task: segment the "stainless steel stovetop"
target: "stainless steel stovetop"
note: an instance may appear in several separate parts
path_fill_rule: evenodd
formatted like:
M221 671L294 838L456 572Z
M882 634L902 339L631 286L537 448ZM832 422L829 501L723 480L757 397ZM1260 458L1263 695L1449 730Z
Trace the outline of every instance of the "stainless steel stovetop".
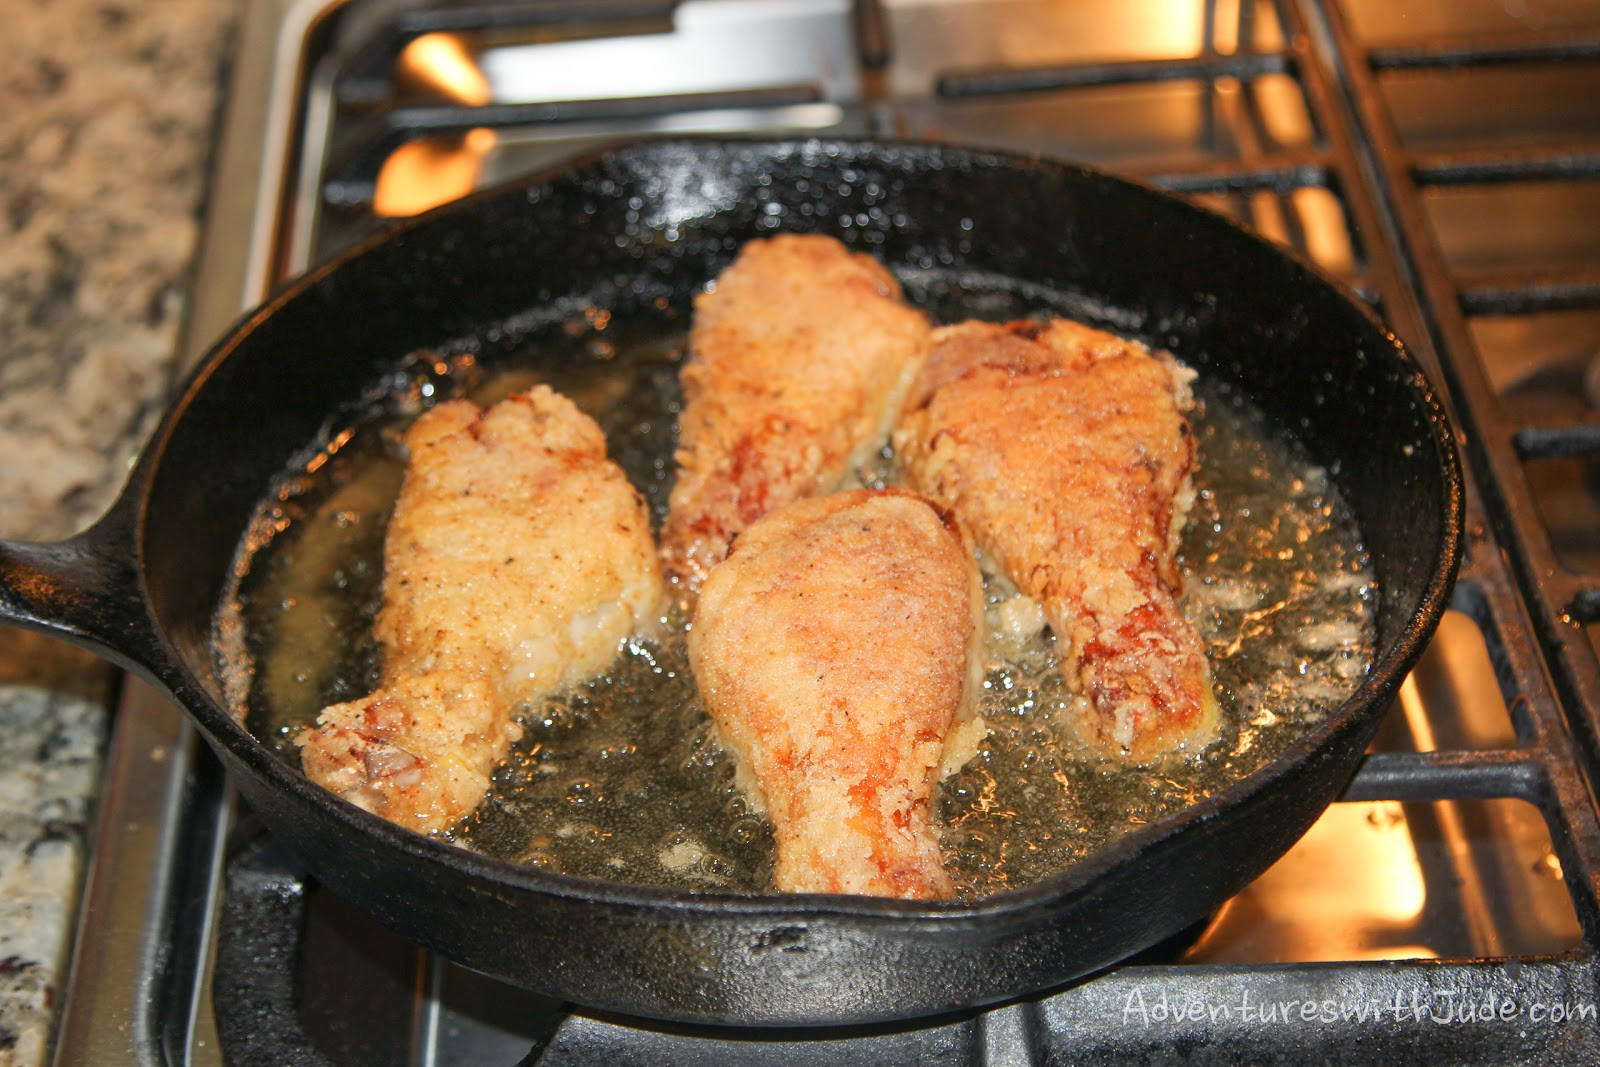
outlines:
M1069 157L1180 190L1308 256L1375 305L1447 390L1470 460L1468 553L1452 612L1409 682L1350 791L1287 856L1201 928L1157 952L1050 995L968 1017L857 1035L717 1035L587 1016L469 974L391 937L315 888L242 812L180 713L130 679L120 711L57 1057L63 1063L923 1062L1036 1063L1165 1059L1563 1061L1600 1058L1600 830L1593 797L1600 727L1600 10L1582 0L1395 4L1377 0L882 0L608 0L507 3L246 0L187 337L193 355L274 284L395 218L603 143L662 133L775 130L950 140Z

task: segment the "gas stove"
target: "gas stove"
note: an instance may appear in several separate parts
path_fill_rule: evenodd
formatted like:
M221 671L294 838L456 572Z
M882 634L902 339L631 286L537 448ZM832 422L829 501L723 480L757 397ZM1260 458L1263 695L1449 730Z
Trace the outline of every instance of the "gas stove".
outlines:
M1406 685L1351 787L1293 850L1204 924L1105 973L992 1010L892 1027L776 1033L693 1029L591 1013L495 983L397 939L322 890L254 822L177 710L132 679L124 687L57 1052L58 1063L699 1063L1389 1062L1406 1055L1458 1062L1576 1062L1600 1059L1600 829L1593 793L1600 757L1600 161L1600 11L1583 1L1389 3L1382 0L563 0L504 3L246 0L187 334L191 357L274 285L400 217L602 145L662 134L772 132L925 139L1034 152L1088 163L1183 193L1308 257L1376 308L1445 390L1468 459L1468 549L1450 614Z

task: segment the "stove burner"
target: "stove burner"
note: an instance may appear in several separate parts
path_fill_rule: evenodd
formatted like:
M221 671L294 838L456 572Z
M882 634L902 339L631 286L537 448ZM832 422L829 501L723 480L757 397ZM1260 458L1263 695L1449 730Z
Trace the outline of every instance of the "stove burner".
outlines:
M1200 1063L1339 1061L1359 1047L1363 1062L1389 1062L1425 1046L1429 1054L1485 1062L1578 1062L1600 1050L1594 1027L1530 1024L1593 1010L1590 969L1584 961L1555 958L1503 966L1491 963L1372 962L1363 964L1193 968L1178 962L1201 934L1198 926L1110 971L1042 995L982 1011L888 1026L776 1031L691 1027L582 1011L462 970L396 938L316 886L268 836L245 823L228 866L212 988L223 1054L235 1066L392 1064L424 1049L433 1063L538 1065L692 1064L701 1067L839 1065L1120 1063L1177 1056ZM1473 1025L1520 1016L1522 1027Z

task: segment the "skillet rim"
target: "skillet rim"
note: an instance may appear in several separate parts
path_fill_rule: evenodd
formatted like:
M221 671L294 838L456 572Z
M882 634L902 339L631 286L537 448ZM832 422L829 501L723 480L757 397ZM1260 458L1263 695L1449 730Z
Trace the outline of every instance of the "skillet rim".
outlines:
M210 696L151 611L150 622L165 660L157 676L193 713L209 737L271 788L294 794L359 838L374 838L387 850L522 894L576 900L677 916L720 919L761 917L839 919L915 929L982 926L989 932L1048 924L1053 911L1156 843L1228 813L1331 750L1339 735L1374 725L1430 639L1448 604L1463 552L1464 480L1453 429L1440 397L1414 356L1373 311L1336 279L1292 250L1269 242L1234 221L1174 193L1092 167L1039 154L915 139L704 135L625 141L584 152L547 168L484 189L384 228L288 281L242 315L212 344L173 399L136 470L139 495L135 534L141 589L148 610L145 540L153 477L178 425L213 376L265 321L336 272L351 269L377 247L477 210L483 203L522 196L532 187L561 182L614 158L687 149L702 153L719 149L761 152L767 159L792 158L807 152L827 152L842 165L863 157L892 165L895 154L958 159L971 169L1004 168L1039 174L1049 180L1113 186L1133 197L1156 198L1260 247L1300 276L1284 283L1328 286L1396 363L1395 387L1412 393L1439 465L1443 494L1439 551L1425 588L1402 630L1356 687L1316 728L1270 762L1189 807L1125 834L1056 875L974 900L916 901L874 896L682 890L546 871L491 857L383 820L317 785L275 755Z

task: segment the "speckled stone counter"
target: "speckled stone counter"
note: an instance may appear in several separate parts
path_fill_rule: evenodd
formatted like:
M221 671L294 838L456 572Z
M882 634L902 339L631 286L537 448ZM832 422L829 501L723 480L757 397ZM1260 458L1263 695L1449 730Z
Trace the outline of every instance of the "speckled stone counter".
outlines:
M232 0L0 0L8 41L0 76L0 391L0 536L27 539L58 539L86 526L108 503L172 388L173 366L233 10ZM0 1064L38 1064L48 1059L56 989L68 960L78 886L87 852L114 673L90 655L43 637L0 628Z

